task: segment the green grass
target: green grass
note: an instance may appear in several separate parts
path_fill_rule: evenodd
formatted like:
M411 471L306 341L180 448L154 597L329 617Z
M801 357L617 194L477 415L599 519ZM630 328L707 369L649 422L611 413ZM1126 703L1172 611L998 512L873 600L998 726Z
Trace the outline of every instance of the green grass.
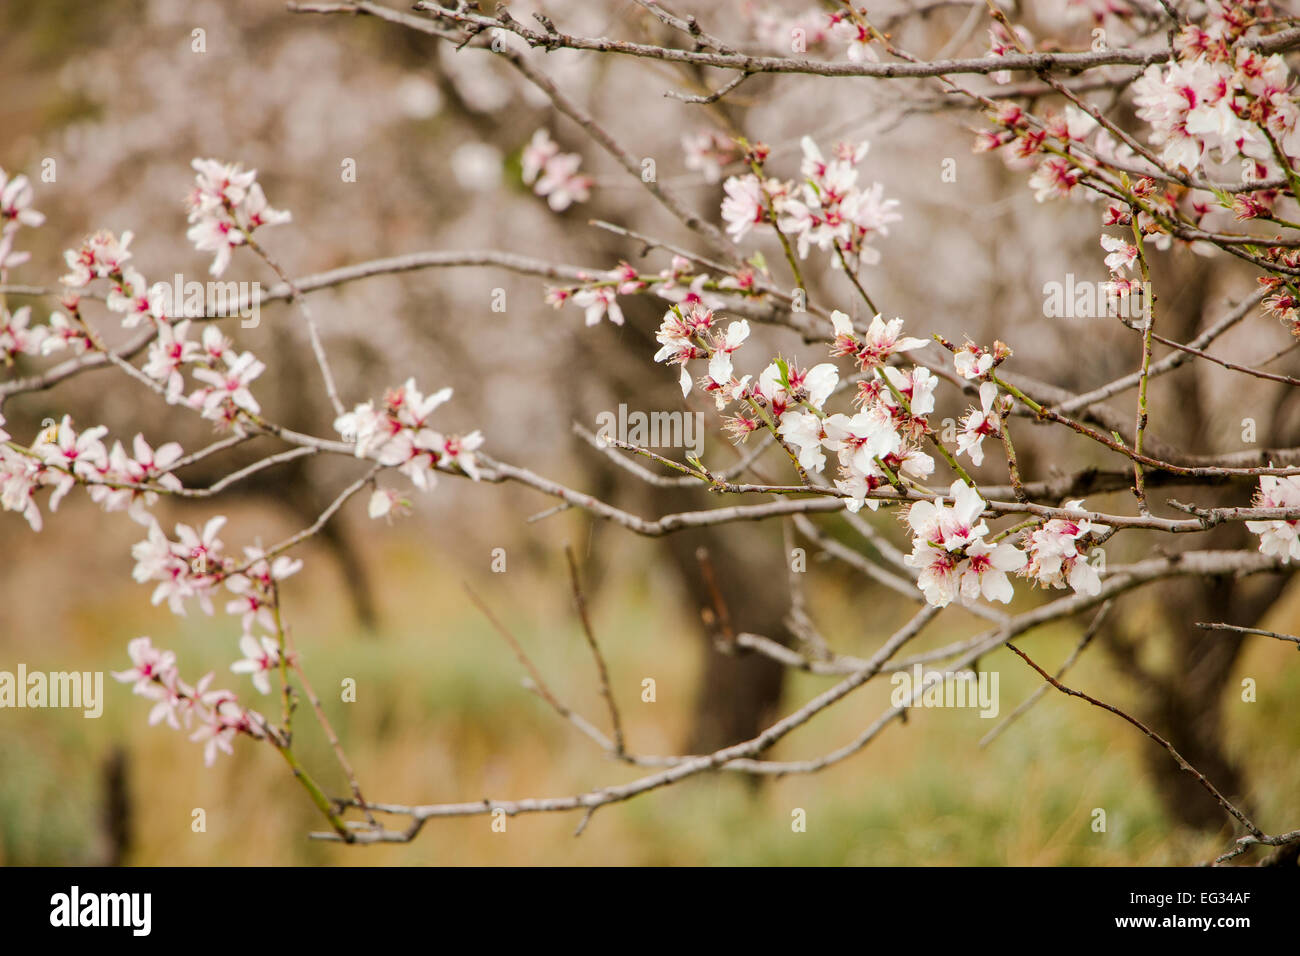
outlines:
M515 817L501 835L482 817L433 821L413 845L348 849L305 839L323 823L273 751L243 740L210 770L182 733L146 725L147 704L107 677L105 714L97 721L66 711L7 711L0 746L0 863L92 863L100 851L100 765L115 743L128 752L136 841L129 861L138 864L308 863L1058 865L1192 863L1211 857L1225 845L1224 835L1190 834L1172 828L1142 772L1143 748L1155 746L1114 716L1053 691L985 750L977 741L1037 686L1038 677L1004 649L984 665L1000 672L1001 714L989 721L968 710L914 710L907 724L894 723L860 753L821 773L752 785L732 773L715 774L601 809L576 840L577 814ZM641 771L613 763L519 683L524 670L461 589L462 572L397 537L376 555L386 622L377 635L358 632L321 561L286 588L286 613L309 674L372 800L427 802L562 795L640 776ZM685 612L665 602L667 582L641 576L631 560L593 596L592 614L609 661L631 748L644 753L673 753L687 734L699 643ZM475 577L472 584L528 650L556 694L601 727L608 726L591 661L572 612L564 573L559 562ZM1293 718L1300 678L1293 650L1261 641L1244 658L1240 671L1259 680L1259 702L1228 707L1233 753L1249 767L1260 821L1275 830L1295 827L1300 730ZM239 628L230 618L139 611L144 590L132 584L110 601L77 614L70 632L82 669L121 669L126 639L144 631L181 655L183 674L192 680L211 668L248 703L279 716L279 696L263 698L228 670ZM811 757L849 741L888 706L889 684L872 684L782 741L770 755L781 760ZM843 649L861 654L907 610L887 605L869 628L852 616L836 580L822 580L827 632L860 635ZM297 750L330 793L344 793L346 784L305 702L296 716ZM1130 691L1099 654L1089 653L1070 675L1070 682L1126 707ZM1045 667L1057 665L1077 640L1077 628L1063 623L1021 641ZM798 673L788 683L783 713L828 686L828 679ZM640 702L641 679L656 678L658 702ZM357 681L357 703L339 700L344 678ZM191 832L191 811L206 810L207 832ZM954 633L925 634L917 649L945 643ZM806 811L807 832L791 832L794 809ZM1106 811L1106 832L1091 828L1096 807ZM29 669L51 664L29 653Z

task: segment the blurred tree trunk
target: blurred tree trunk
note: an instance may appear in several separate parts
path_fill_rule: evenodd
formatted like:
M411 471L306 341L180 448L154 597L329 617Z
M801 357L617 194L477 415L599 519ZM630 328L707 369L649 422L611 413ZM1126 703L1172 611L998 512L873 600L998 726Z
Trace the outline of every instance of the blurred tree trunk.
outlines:
M734 647L728 639L747 630L785 643L785 617L790 609L780 540L767 529L734 527L726 531L704 529L683 531L669 536L665 544L678 575L693 606L700 609L699 628L701 666L694 707L693 726L686 743L687 753L707 753L756 736L770 721L782 695L785 668L770 658ZM659 492L654 496L662 512L709 506L707 493L695 495Z
M117 746L111 749L101 766L101 783L102 789L100 851L96 865L107 866L120 866L124 864L133 844L132 806L129 793L127 752L121 747Z

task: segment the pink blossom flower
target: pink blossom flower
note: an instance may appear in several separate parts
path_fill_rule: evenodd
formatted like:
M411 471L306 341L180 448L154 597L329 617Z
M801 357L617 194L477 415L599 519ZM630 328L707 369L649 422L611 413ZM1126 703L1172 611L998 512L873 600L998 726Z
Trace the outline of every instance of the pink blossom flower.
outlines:
M61 312L50 313L48 330L41 342L41 354L48 355L69 347L75 356L84 354L90 343L85 332L71 323L67 316Z
M593 180L589 177L578 172L582 158L577 154L562 154L549 160L544 171L533 189L540 196L546 196L548 204L553 211L560 212L577 202L584 202L589 198Z
M765 226L767 219L763 190L758 178L753 173L738 177L734 176L727 179L724 184L725 197L721 207L721 214L726 226L726 232L738 243L752 228Z
M154 647L150 637L142 636L128 642L127 652L134 666L122 672L112 672L112 676L119 681L133 684L133 693L144 695L152 694L151 685L159 682L170 684L176 680L176 658L174 652L161 650Z
M134 328L144 319L154 318L148 284L142 274L131 266L124 268L108 294L105 305L109 310L125 314L122 323L123 327Z
M59 280L73 289L87 286L94 278L109 276L121 272L123 265L131 256L128 247L133 237L131 231L123 232L120 238L107 231L99 231L87 239L78 250L65 250L64 258L71 271Z
M51 512L56 511L59 503L79 479L86 480L97 478L108 465L108 452L100 439L109 431L105 426L92 427L78 434L73 427L70 416L65 415L57 427L43 434L31 448L46 465L59 470L48 474L46 481L55 487L48 503Z
M906 372L891 366L885 366L876 370L878 375L883 374L895 388L907 400L910 416L918 419L933 412L935 405L934 393L939 380L925 367L915 367L910 371ZM895 405L895 400L892 392L883 392L880 399L891 407Z
M709 375L713 382L719 385L726 385L731 382L733 375L733 367L731 355L742 345L749 336L750 330L748 321L732 321L723 336L714 346L709 365Z
M24 263L30 259L30 252L18 251L13 248L16 236L17 230L13 229L0 230L0 274L4 274L8 270Z
M220 214L201 216L187 231L186 236L194 245L197 251L214 253L213 261L210 267L210 275L219 276L226 271L232 259L233 250L245 242L245 237L239 230L236 224L225 218L220 218Z
M268 673L279 666L280 652L278 644L273 638L266 636L255 638L249 634L244 634L239 644L243 657L232 664L230 670L235 673L250 673L254 685L261 694L268 694L271 689Z
M368 502L367 512L370 519L386 518L390 519L395 515L407 513L410 507L410 502L394 490L381 488L374 491Z
M200 368L195 370L194 377L199 381L208 383L209 387L197 390L189 398L190 405L201 410L204 418L219 421L234 419L233 409L240 409L256 415L262 409L247 386L265 371L266 366L251 353L246 351L235 358L224 370Z
M155 606L165 601L173 613L184 616L186 599L196 597L205 613L213 613L211 594L225 565L221 542L216 536L226 520L224 516L216 516L207 522L201 534L183 523L176 526L177 542L169 541L156 520L150 522L146 539L132 546L132 556L136 562L132 577L139 582L158 581L150 600Z
M783 416L777 431L785 441L796 449L797 458L801 467L810 472L820 472L825 466L825 457L821 450L822 442L822 422L814 413L803 411L790 411Z
M178 402L184 390L184 379L180 369L198 360L201 354L199 344L186 338L192 322L187 319L172 325L165 322L159 323L156 338L151 342L143 370L144 374L164 385L167 401Z
M1015 592L1007 574L1018 571L1025 566L1027 559L1025 554L1006 541L991 546L982 539L973 542L965 548L966 561L961 565L960 586L962 598L975 599L982 595L989 600L1009 603Z
M17 225L37 227L45 222L45 216L31 207L33 192L28 178L22 174L9 178L4 170L0 167L0 228L7 229Z
M581 156L577 154L562 154L546 129L537 129L521 156L522 178L525 183L534 186L534 193L546 198L553 211L560 212L575 202L587 201L593 182L590 177L577 173L581 162Z
M757 393L766 401L773 416L779 419L789 408L805 403L817 409L821 408L838 383L838 370L832 363L822 363L807 370L801 369L795 362L786 362L783 369L781 364L773 363L766 367L760 375L756 388Z
M1280 557L1287 563L1300 558L1300 519L1265 520L1247 521L1246 526L1251 532L1260 536L1259 551L1264 554ZM1279 508L1300 510L1300 476L1289 476L1281 477L1265 475L1259 478L1259 487L1253 504L1259 508Z
M244 243L248 234L262 226L286 223L292 219L290 213L273 209L268 205L262 188L256 181L256 170L244 171L239 164L223 164L215 159L195 159L190 163L196 172L195 185L187 198L189 228L187 236L198 251L215 253L210 272L214 276L222 275L229 266L234 248Z
M109 454L107 467L99 474L99 481L113 483L91 483L87 493L108 512L126 509L137 523L147 525L150 521L146 509L157 501L158 492L137 486L152 485L178 491L182 486L181 481L167 470L181 457L182 447L176 442L166 443L155 452L141 434L136 434L133 444L134 456L128 456L120 442L115 442Z
M825 445L828 449L838 452L841 465L851 473L862 475L881 474L875 460L897 453L903 442L894 427L892 418L883 405L875 404L852 416L838 413L827 416L823 424L826 438Z
M847 44L845 52L848 59L853 62L878 61L878 56L872 45L873 37L866 27L846 16L835 21L831 32L833 37Z
M573 297L574 304L585 310L585 324L589 327L598 324L602 318L607 316L614 325L624 324L624 316L617 302L617 295L614 288L607 286L598 286L579 290Z
M982 444L985 437L1001 435L1001 419L996 407L998 387L993 382L984 382L979 389L981 408L970 410L961 422L961 432L958 437L957 454L968 454L973 464L977 466L981 465L984 458Z
M1100 578L1096 569L1088 562L1087 557L1079 548L1080 541L1089 535L1106 531L1105 526L1095 524L1085 517L1082 500L1067 501L1064 507L1066 511L1079 513L1079 518L1053 518L1025 536L1025 549L1028 559L1021 573L1039 586L1063 589L1068 586L1078 593L1094 595L1100 592Z
M898 353L905 353L922 347L927 344L925 340L902 335L903 321L899 316L886 323L880 313L873 318L856 354L860 369L883 367L891 356ZM836 327L838 332L844 327L847 317L843 317Z
M1006 573L1021 569L1026 563L1026 555L1007 542L992 545L983 540L988 531L987 525L981 518L985 503L975 488L958 479L951 487L952 506L945 505L942 498L935 501L920 501L910 506L906 519L914 534L912 553L905 558L905 563L919 571L917 583L931 606L943 607L958 599L970 600L980 596L1007 603L1014 594Z
M18 512L25 518L33 531L39 532L43 525L42 517L33 494L40 485L43 467L26 455L10 450L6 445L0 444L0 505L4 510Z
M968 342L954 353L954 362L957 373L967 380L975 380L983 377L992 367L994 360L993 354L972 343Z
M9 365L15 357L25 354L33 355L40 354L49 329L43 326L28 327L32 316L30 306L23 306L11 313L6 309L0 308L0 360Z
M1136 246L1118 238L1103 234L1100 238L1100 245L1109 253L1105 258L1105 264L1112 272L1117 274L1127 271L1131 271L1134 264L1137 260L1138 250Z
M522 177L525 184L532 185L551 159L559 155L559 148L545 128L539 128L521 153L521 167Z
M1029 180L1029 185L1035 192L1035 200L1042 202L1049 198L1069 196L1083 175L1082 171L1076 168L1064 157L1053 156L1042 162Z

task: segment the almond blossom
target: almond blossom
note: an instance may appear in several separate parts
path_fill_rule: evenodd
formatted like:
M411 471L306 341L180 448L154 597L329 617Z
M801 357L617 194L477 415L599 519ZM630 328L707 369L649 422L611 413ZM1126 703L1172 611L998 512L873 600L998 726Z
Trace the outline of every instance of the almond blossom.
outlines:
M1138 250L1136 246L1123 240L1104 234L1100 237L1100 245L1109 253L1104 260L1107 267L1116 275L1127 271L1131 271L1138 257Z
M0 427L0 504L5 511L13 511L21 514L34 532L39 532L43 525L42 515L35 501L35 491L39 488L44 467L36 458L11 449L7 443L11 436ZM0 426L6 422L0 413Z
M814 413L803 411L789 411L781 419L777 432L787 443L795 448L800 467L810 472L820 472L825 466L825 456L822 451L822 445L826 444L822 421Z
M81 355L89 348L91 343L85 331L73 324L63 312L52 312L49 317L49 323L46 334L42 338L40 349L43 356L69 348L75 355Z
M958 437L957 455L968 454L973 464L977 466L982 465L984 456L982 445L984 437L1001 435L1001 417L997 407L998 388L993 382L984 382L979 389L981 408L970 410L960 423L961 431Z
M1026 554L1005 541L993 544L983 540L989 529L981 517L986 504L975 488L959 479L951 485L952 505L945 505L943 499L920 501L910 506L905 520L913 532L913 551L903 561L920 572L917 583L929 604L942 608L956 600L971 600L981 595L988 599L1008 603L1014 594L1007 575L1025 567Z
M335 420L335 426L344 440L353 443L355 456L372 458L382 465L397 466L420 490L430 490L436 485L436 471L454 467L474 480L481 478L476 451L484 444L483 434L477 430L465 435L448 435L429 426L431 413L451 397L452 389L444 388L426 397L417 387L412 378L403 385L386 393L383 411L376 409L372 401L360 404Z
M1091 535L1105 532L1108 528L1087 520L1082 499L1065 502L1064 510L1079 513L1079 518L1052 518L1036 529L1024 535L1024 545L1028 560L1021 573L1039 586L1063 589L1068 586L1077 593L1095 595L1100 591L1100 578L1098 572L1089 562L1086 554L1079 549L1081 543Z
M585 310L585 324L589 327L598 324L603 317L608 317L613 324L621 326L624 322L624 316L617 302L616 290L608 285L580 290L573 295L574 304Z
M409 510L410 502L394 490L381 488L375 490L369 499L367 507L367 514L371 519L386 518L391 522L393 516L405 513Z
M12 365L14 358L25 354L32 355L41 354L43 342L48 334L47 328L39 325L29 328L32 315L30 306L23 306L11 313L6 309L0 308L0 357L6 365Z
M721 214L726 226L726 232L735 242L739 242L752 229L766 227L769 223L763 186L757 176L751 173L743 176L734 176L727 179L724 184L725 197L721 206Z
M831 18L833 25L831 33L833 37L846 44L845 54L850 61L855 62L877 61L878 56L872 45L874 38L866 26L844 14L833 14Z
M760 375L755 391L766 403L774 416L778 418L785 414L787 409L804 404L820 410L835 388L839 379L838 369L832 363L822 363L805 370L800 368L796 363L783 361L768 365Z
M54 428L42 433L31 449L44 464L55 470L46 473L45 481L55 487L47 505L52 512L57 510L58 505L79 479L94 480L108 467L108 452L100 439L109 431L106 426L91 427L78 434L72 426L71 417L65 415L60 423Z
M551 209L556 212L562 212L574 203L584 202L589 198L593 180L589 177L578 172L582 158L577 154L562 154L549 161L542 175L538 180L534 188L535 193L546 198Z
M101 230L86 239L78 249L64 251L64 258L71 271L62 277L59 281L73 289L84 288L96 278L106 277L122 272L123 264L133 256L127 249L134 235L129 231L123 232L119 238L110 232Z
M184 378L180 369L199 360L201 353L199 343L189 340L188 335L192 320L186 319L173 325L165 322L159 324L156 337L151 341L142 371L150 378L163 384L167 401L175 403L181 399L184 388Z
M994 363L994 355L971 342L967 342L954 352L954 363L957 373L967 380L976 380L981 378L989 372Z
M1300 519L1246 521L1247 529L1260 537L1259 549L1261 553L1279 557L1287 563L1300 558ZM1259 485L1254 502L1255 507L1263 508L1300 509L1300 476L1289 476L1281 477L1264 475L1259 478Z
M709 362L709 376L716 385L727 385L731 381L733 373L732 354L746 341L750 331L748 321L743 320L730 323L720 342L716 344Z
M256 170L244 171L239 164L225 164L213 159L194 159L191 165L196 172L195 185L187 198L189 229L186 235L198 251L215 253L210 272L214 277L223 274L230 264L233 250L245 242L248 235L261 226L282 224L291 221L291 213L270 209L261 186L256 182Z
M44 223L45 216L31 207L34 193L26 175L19 174L11 178L0 167L0 229L9 230L18 226L38 227Z
M249 673L256 689L263 694L270 694L271 687L268 674L279 665L280 651L278 644L273 638L266 636L256 638L246 633L241 639L239 645L243 658L234 662L230 668L233 673Z
M548 131L543 128L537 130L521 155L522 177L525 184L533 185L535 194L547 198L551 210L561 212L576 202L583 202L588 199L593 182L590 177L580 174L581 156L575 153L561 153L557 144L552 140Z
M1034 190L1036 202L1043 202L1050 198L1068 197L1085 174L1064 157L1054 156L1043 161L1029 178L1028 185Z
M836 341L832 354L850 356L856 360L860 370L883 367L894 354L911 352L926 345L926 340L902 335L903 319L898 317L885 322L879 313L874 316L865 334L859 337L847 315L839 311L832 311L832 320L836 334Z
M11 178L0 167L0 278L9 269L28 261L31 253L16 251L13 246L18 232L22 226L39 227L45 220L44 215L32 208L33 190L26 176L20 174Z
M215 516L206 523L201 532L185 524L176 524L177 541L169 540L155 519L150 522L146 539L133 545L131 553L136 562L132 577L139 582L158 581L150 601L155 605L166 601L172 613L185 616L185 600L195 597L206 614L214 613L211 596L226 568L227 560L223 554L223 545L217 535L226 521L225 516Z
M795 239L800 258L806 258L811 246L837 253L832 260L833 268L842 268L845 262L854 272L861 263L876 264L881 253L869 244L878 235L888 235L888 224L902 219L894 210L899 201L883 198L883 184L875 183L865 189L859 187L857 166L869 152L869 143L841 144L836 148L834 159L827 161L811 137L804 137L801 142L804 156L800 171L805 181L797 192L777 195L773 201L779 215L778 226Z
M189 404L200 411L204 418L219 422L234 422L239 410L258 415L261 408L248 386L266 370L266 366L250 352L246 351L241 354L228 358L225 368L199 368L194 371L194 378L208 385L193 392L188 399Z
M168 442L156 449L152 448L140 433L133 440L133 455L128 455L120 442L115 441L109 455L106 467L101 469L96 481L89 484L88 495L108 512L127 510L134 521L146 525L151 521L146 510L157 501L158 492L143 486L150 485L174 491L182 489L181 481L168 471L181 457L183 450L179 443Z

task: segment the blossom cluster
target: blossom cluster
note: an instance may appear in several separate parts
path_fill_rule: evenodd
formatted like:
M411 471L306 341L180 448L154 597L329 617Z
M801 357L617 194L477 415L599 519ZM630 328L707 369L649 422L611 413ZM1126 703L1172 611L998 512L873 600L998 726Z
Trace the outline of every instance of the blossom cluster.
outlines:
M888 235L888 225L901 219L896 200L884 198L882 183L874 183L867 187L858 186L858 166L869 151L869 143L841 144L836 148L834 158L828 161L812 139L805 136L801 142L803 154L800 185L753 174L729 178L724 184L725 197L721 209L727 232L738 242L752 229L769 229L774 225L795 241L800 258L807 258L811 246L835 254L831 264L837 269L845 265L855 272L861 263L876 264L881 254L869 244L878 236Z
M436 471L455 467L476 481L480 476L476 453L485 440L478 429L466 435L445 434L431 427L429 421L433 411L450 399L453 389L446 387L426 397L411 378L402 385L387 392L381 408L376 407L373 401L364 402L335 420L335 427L346 442L352 443L356 457L372 459L385 466L395 466L421 490L430 490L436 483ZM372 501L372 517L378 506Z
M1041 587L1064 589L1067 585L1077 593L1096 595L1100 590L1100 578L1097 570L1088 560L1088 556L1082 548L1091 537L1108 531L1106 526L1094 523L1085 517L1082 500L1067 501L1063 510L1079 513L1080 517L1052 518L1025 535L1025 549L1029 559L1023 571L1025 576Z
M30 253L17 251L12 247L18 232L22 226L39 227L45 220L44 215L31 207L34 196L30 182L25 175L20 174L10 178L4 170L0 167L0 279L8 269L21 264L30 258Z
M855 415L827 414L823 406L839 385L839 371L833 363L821 363L805 370L791 360L779 359L767 365L755 380L750 374L737 378L732 357L750 336L747 321L732 321L723 329L711 309L695 304L667 312L656 335L661 346L654 359L681 366L680 381L684 396L694 386L687 363L699 359L708 359L707 373L701 380L703 391L713 395L720 409L734 402L740 409L725 421L728 433L740 440L765 427L780 438L791 451L800 468L816 474L825 469L825 449L837 453L841 473L835 484L848 498L848 507L856 512L865 502L874 509L879 504L869 494L886 483L898 482L898 473L921 479L933 472L933 460L919 448L929 429L924 416L933 410L936 378L921 366L907 371L884 365L891 355L924 346L924 341L901 336L902 319L886 322L878 315L860 338L847 315L837 312L832 315L837 335L832 355L855 355L862 370L870 369L873 377L859 383L856 401L861 410Z
M257 713L242 707L233 691L211 688L214 674L210 672L192 686L180 679L174 652L155 648L149 636L141 636L129 642L128 651L133 667L121 672L113 672L113 678L133 685L133 692L153 702L148 720L151 726L164 721L175 730L194 728L190 740L203 743L205 763L210 766L214 763L218 752L232 753L232 740L241 733L259 739L265 736L266 721Z
M958 599L972 600L981 596L1008 604L1014 593L1008 574L1025 568L1027 555L1006 540L988 542L989 527L982 517L986 504L974 487L959 479L950 488L951 505L945 504L943 498L917 502L908 509L906 520L913 534L912 553L905 557L905 563L919 571L917 583L931 606L943 607Z
M261 184L256 182L256 170L243 171L239 164L225 164L213 159L194 159L192 165L196 172L196 184L187 198L189 228L187 236L199 251L211 252L215 255L209 271L215 276L221 275L229 265L234 248L245 243L254 231L261 226L281 224L290 221L292 214L269 207Z
M908 498L917 491L927 496L906 511L914 546L906 564L918 571L918 587L934 606L981 597L1006 602L1014 595L1008 575L1017 572L1044 587L1070 587L1077 592L1095 594L1101 581L1084 556L1084 543L1108 529L1089 521L1078 500L1065 505L1071 516L1051 518L1024 532L1024 551L1001 534L988 541L984 499L964 474L950 486L951 505L921 484L934 472L935 460L921 448L926 439L939 443L926 417L935 409L936 376L925 366L901 367L890 362L927 344L924 340L903 335L903 321L876 315L865 329L858 329L848 315L834 310L832 356L852 358L861 374L853 401L857 413L828 412L825 404L839 390L840 372L833 362L806 368L780 357L757 375L737 375L736 356L750 338L747 320L724 322L700 302L668 310L657 332L657 362L679 365L683 396L694 388L690 362L708 363L699 384L721 410L734 403L738 408L723 421L726 432L739 441L764 428L780 441L805 478L825 471L828 451L836 454L839 473L833 483L850 511L878 508L882 497L873 493L887 485ZM1012 353L1001 341L988 350L970 342L953 350L956 373L968 380L980 380L980 404L963 417L956 452L982 464L984 438L1000 436L1007 408L992 370Z
M1292 95L1293 79L1284 58L1279 53L1267 57L1252 49L1231 46L1228 38L1189 24L1180 35L1181 59L1163 65L1153 64L1132 84L1138 117L1150 125L1152 143L1162 148L1161 160L1172 168L1195 170L1211 159L1233 164L1245 156L1276 172L1274 142L1288 158L1300 156L1299 110Z
M175 540L169 539L157 521L151 519L146 538L133 546L134 578L141 583L156 582L151 601L156 605L166 602L172 612L184 616L188 601L193 599L206 614L214 614L214 601L222 585L230 595L224 606L227 614L241 617L240 648L244 656L230 667L233 673L249 673L255 686L263 695L270 692L268 673L280 664L280 644L274 636L281 632L275 616L278 584L302 569L302 561L282 554L271 556L258 546L245 546L242 562L225 553L225 546L219 535L227 519L219 515L208 520L200 530L179 522L175 527Z
M108 512L126 510L131 518L142 524L150 520L146 509L154 504L160 491L169 492L181 489L181 482L169 471L181 457L182 447L171 441L154 450L140 433L135 436L131 454L116 440L109 449L103 442L107 427L97 426L78 432L67 415L59 422L50 421L28 448L11 444L9 435L0 429L0 507L22 514L34 531L40 531L44 523L35 496L42 487L52 489L47 505L52 513L77 482L88 486L90 497Z
M525 184L532 185L536 195L546 198L552 211L561 212L576 202L585 202L589 197L593 181L589 176L579 173L581 155L574 153L563 153L545 128L539 128L521 154L522 177Z
M123 314L122 327L133 328L147 321L156 332L150 343L142 373L157 383L168 402L188 404L205 418L224 426L234 426L243 415L257 415L261 409L249 386L267 369L251 351L236 351L229 339L213 324L204 329L200 341L191 340L192 320L174 321L162 306L161 297L152 295L145 277L127 261L133 257L128 248L133 235L126 231L120 238L102 231L88 238L78 249L64 252L70 271L60 280L69 288L62 301L69 314L52 313L49 327L39 327L39 340L26 342L28 352L38 346L46 354L67 348L79 355L94 344L80 313L80 293L97 278L106 278L111 286L104 305L111 311ZM183 370L188 367L200 385L186 397ZM253 182L244 191L245 201L257 183Z
M1151 64L1130 86L1136 116L1148 125L1148 138L1162 164L1170 170L1194 174L1212 163L1243 167L1248 180L1264 180L1280 176L1279 154L1290 162L1300 156L1300 109L1294 97L1294 80L1282 54L1265 55L1240 42L1248 28L1268 22L1254 15L1244 16L1241 4L1210 2L1204 24L1186 23L1175 38L1176 56L1165 63ZM1068 195L1100 163L1114 163L1155 173L1161 171L1126 143L1119 142L1087 112L1069 105L1062 116L1036 121L1013 102L998 103L994 116L996 128L980 134L976 150L1004 147L1008 163L1038 162L1030 183L1038 199ZM1240 219L1269 215L1280 193L1262 188L1223 199L1203 190L1191 190L1185 198L1196 221L1214 204L1230 205ZM1004 28L995 24L993 54L1000 55L1013 45ZM1173 196L1155 196L1164 206L1172 206Z

